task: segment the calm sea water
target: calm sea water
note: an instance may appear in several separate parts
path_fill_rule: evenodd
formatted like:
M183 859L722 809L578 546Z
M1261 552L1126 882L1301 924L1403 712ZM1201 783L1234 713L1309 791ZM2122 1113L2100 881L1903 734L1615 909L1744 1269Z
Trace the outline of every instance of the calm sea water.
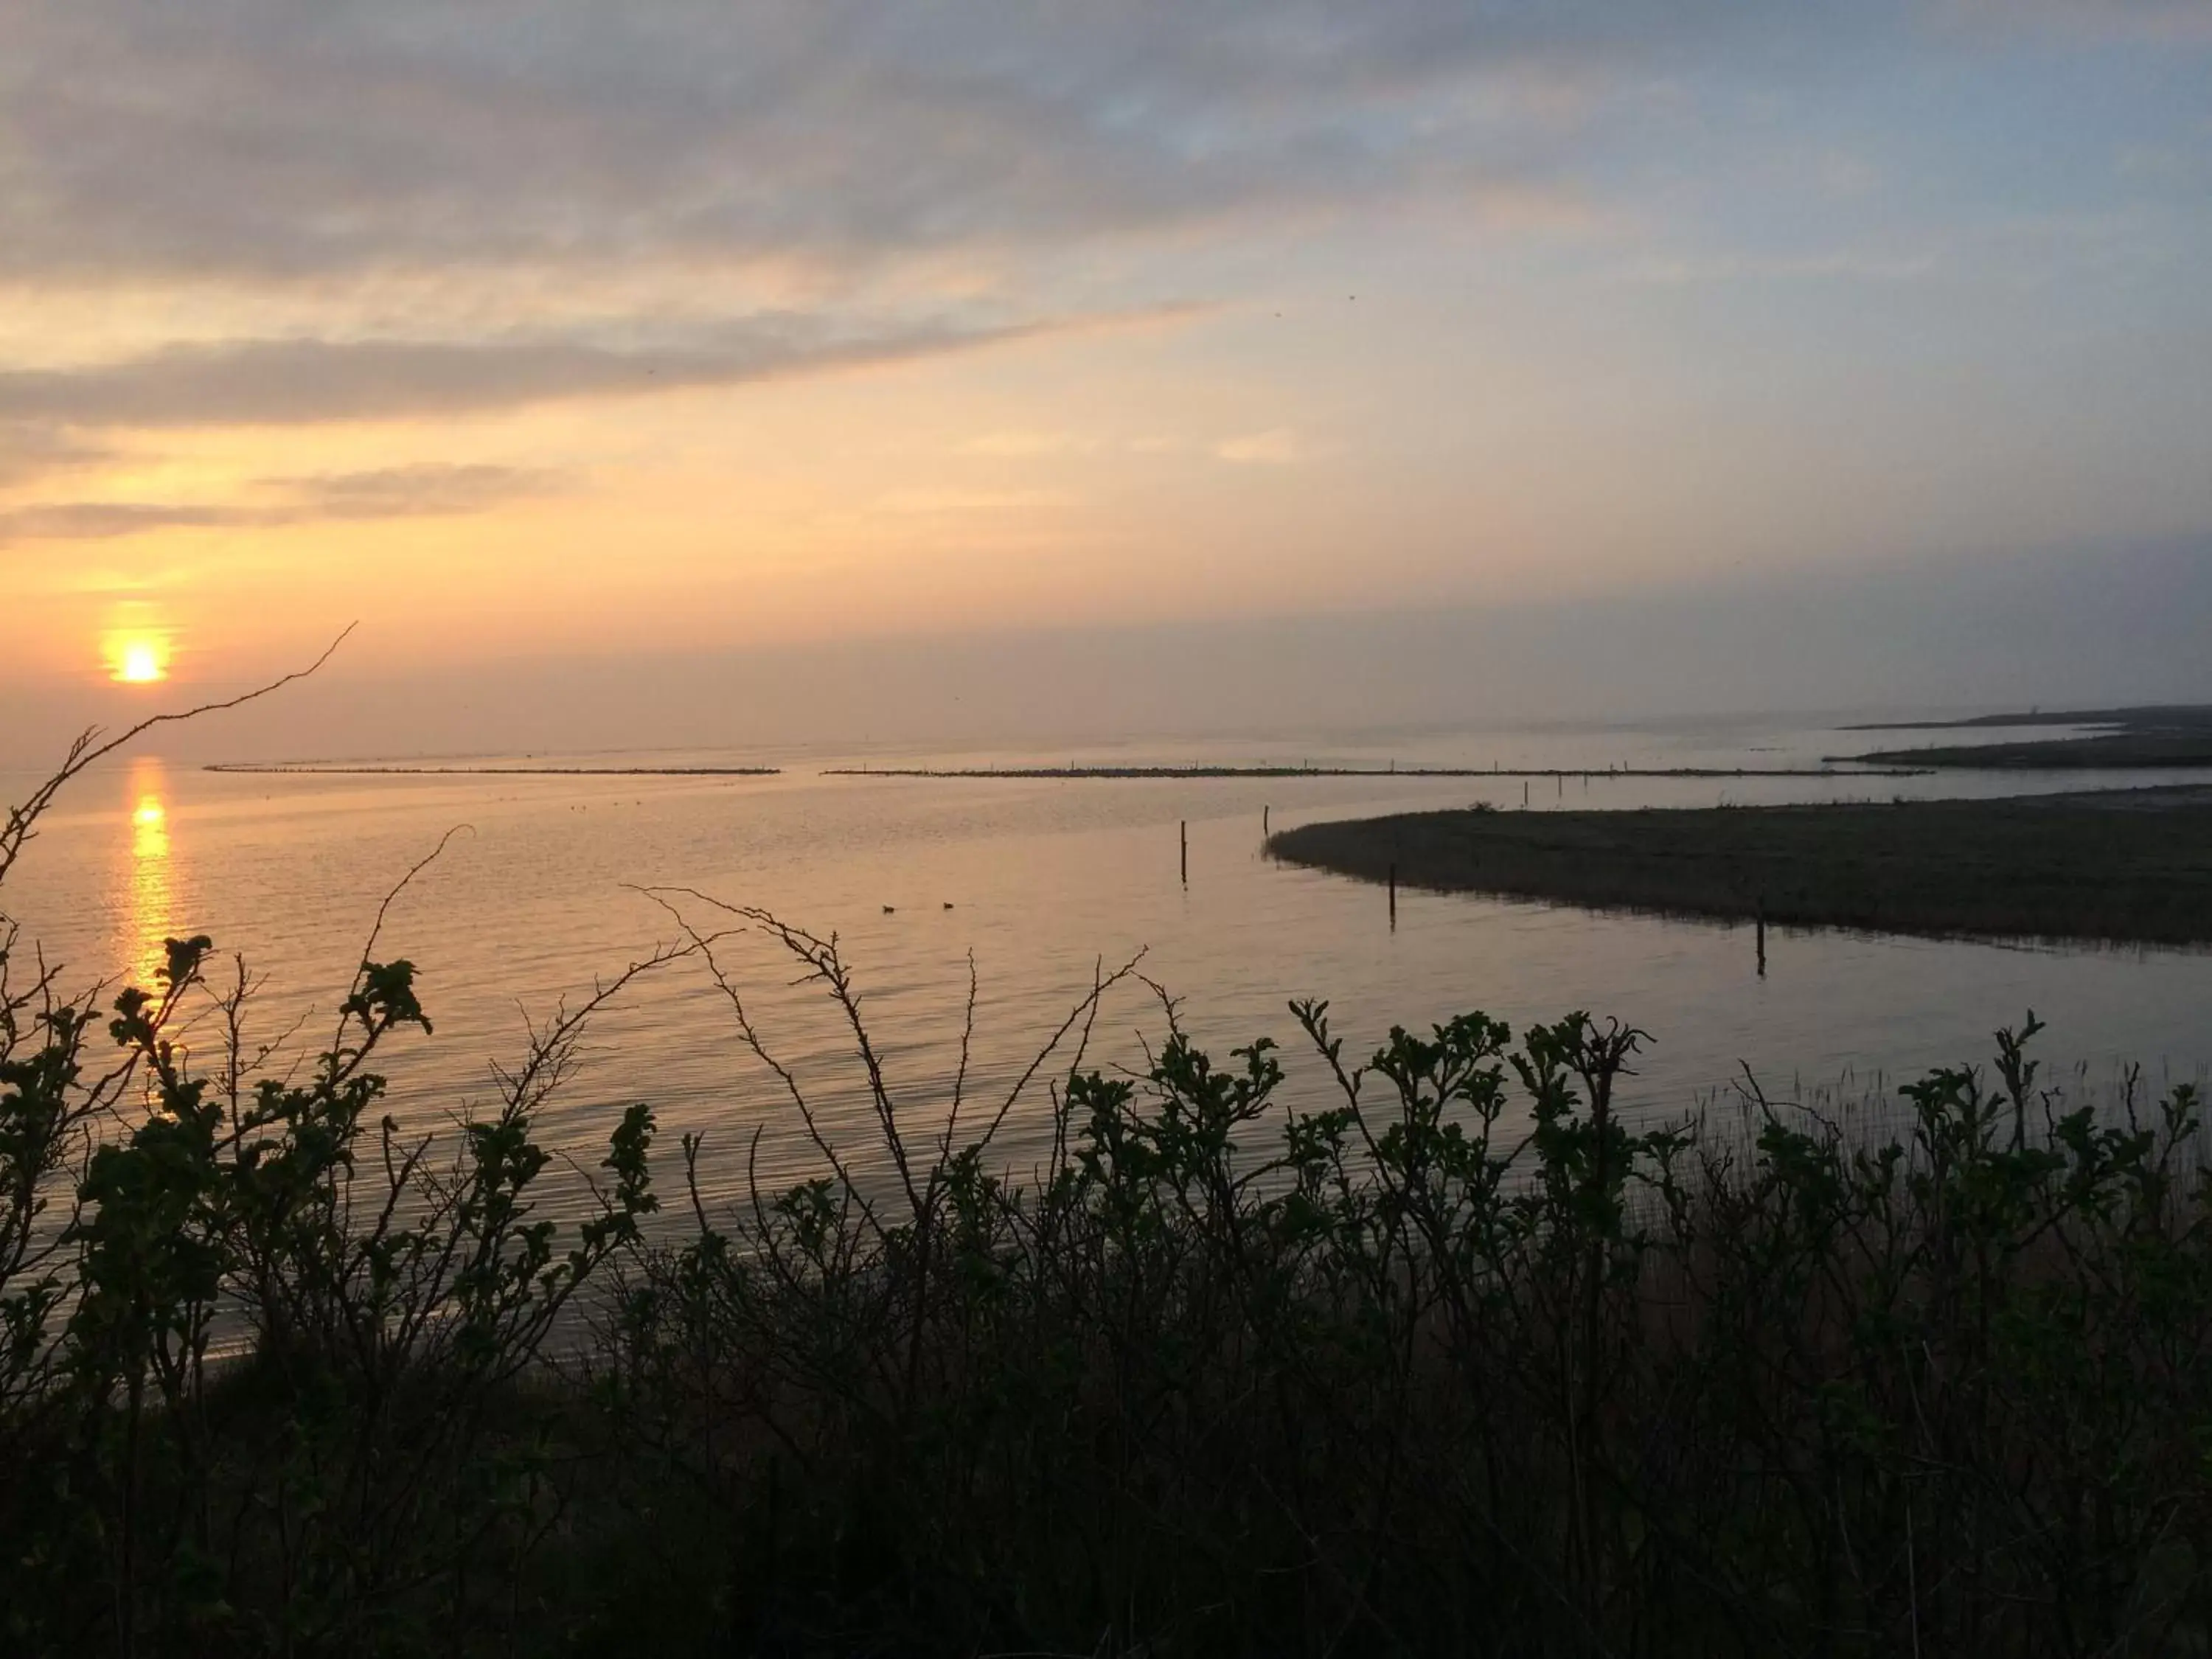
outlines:
M865 1010L902 1107L918 1125L937 1121L957 1060L970 953L979 988L973 1096L1003 1089L1107 964L1135 955L1217 1051L1266 1034L1289 1049L1293 1091L1310 1097L1320 1081L1297 1051L1288 998L1326 997L1352 1049L1363 1053L1395 1022L1419 1025L1476 1007L1520 1024L1583 1007L1641 1024L1656 1037L1631 1092L1643 1110L1682 1112L1750 1068L1778 1096L1816 1084L1871 1093L1927 1065L1985 1056L1990 1030L2033 1008L2052 1026L2042 1046L2055 1071L2094 1086L2138 1060L2154 1079L2200 1074L2212 1058L2212 955L1774 933L1761 978L1748 929L1406 892L1394 932L1379 890L1266 860L1261 828L1389 811L1523 801L1521 780L959 781L820 776L829 765L1261 762L1589 767L1798 765L1851 744L1834 732L1750 722L1634 729L1437 732L1367 742L1223 740L952 754L607 754L531 759L588 765L781 764L775 778L358 777L217 775L144 753L82 779L10 878L6 907L76 981L149 976L166 935L205 931L264 975L263 1032L326 1030L381 897L450 828L467 826L392 906L378 953L415 961L436 1035L401 1042L390 1066L401 1115L422 1121L491 1098L490 1063L522 1052L526 1026L675 933L641 887L686 887L838 937L866 997ZM755 1127L771 1179L805 1164L793 1115L772 1080L734 1039L729 1009L696 963L679 963L635 986L593 1027L593 1047L545 1120L551 1139L582 1149L629 1099L651 1101L666 1129L704 1132L713 1184L730 1190ZM727 940L723 962L769 1037L859 1157L871 1139L847 1034L757 934ZM1526 787L1528 810L2016 792L2021 780L1958 775L1915 779L1538 780ZM1109 1003L1097 1032L1097 1059L1132 1064L1165 1023L1153 994L1133 985ZM1017 1168L1036 1152L1042 1098L1017 1109L1005 1146ZM2165 780L2133 773L2052 780L2067 788ZM1178 881L1178 823L1188 822L1189 884ZM13 800L32 780L1 774Z

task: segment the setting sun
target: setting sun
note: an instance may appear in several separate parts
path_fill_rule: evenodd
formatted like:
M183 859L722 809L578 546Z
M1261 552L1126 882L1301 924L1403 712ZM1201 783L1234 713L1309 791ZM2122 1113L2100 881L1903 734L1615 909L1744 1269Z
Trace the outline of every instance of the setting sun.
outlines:
M167 653L166 641L154 635L129 635L111 641L108 652L112 678L117 682L131 684L149 684L162 681L167 677Z

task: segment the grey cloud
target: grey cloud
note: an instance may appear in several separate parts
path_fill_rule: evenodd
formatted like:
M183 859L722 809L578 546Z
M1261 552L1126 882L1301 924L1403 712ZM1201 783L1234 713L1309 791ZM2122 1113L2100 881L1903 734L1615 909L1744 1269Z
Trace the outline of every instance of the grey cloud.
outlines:
M551 470L487 465L422 464L389 468L266 480L266 484L284 493L297 510L331 519L374 519L405 516L451 515L480 511L523 497L556 493L568 485L563 475Z
M0 546L40 542L85 542L114 539L164 529L271 527L331 521L459 515L481 511L518 499L554 493L567 486L567 480L553 471L486 465L427 465L263 480L264 500L219 504L90 501L47 503L0 511Z
M106 458L110 452L48 422L0 420L0 489L13 489L53 475L86 467Z
M2005 30L2057 28L2096 39L2134 40L2189 44L2212 40L2212 0L1951 0L1957 14L1981 27Z
M267 521L267 509L177 504L95 502L46 503L0 512L0 545L40 541L93 541L112 539L163 528L222 526Z
M121 362L58 369L0 371L0 416L92 427L155 427L307 422L465 413L550 400L735 384L804 373L889 362L985 346L1056 325L968 325L941 322L891 326L865 333L831 331L794 316L760 318L667 336L662 342L610 343L574 334L494 335L473 341L270 339L175 346Z
M1860 8L1697 0L1633 7L1595 0L1533 6L1486 0L1137 0L1137 3L1003 8L963 0L910 0L896 6L781 0L726 6L662 0L614 7L592 0L384 0L378 5L0 0L9 51L0 73L0 273L97 280L135 273L310 274L456 261L620 259L668 252L883 253L981 242L1054 240L1294 204L1364 201L1396 190L1556 185L1563 167L1554 141L1504 94L1515 76L1589 71L1667 50L1693 58L1718 35L1776 33L1781 9L1815 38Z

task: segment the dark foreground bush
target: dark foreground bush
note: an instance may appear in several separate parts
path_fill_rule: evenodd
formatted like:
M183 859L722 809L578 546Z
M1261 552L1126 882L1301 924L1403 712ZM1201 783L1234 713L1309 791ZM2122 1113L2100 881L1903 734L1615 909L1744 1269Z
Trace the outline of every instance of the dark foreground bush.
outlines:
M1341 1103L1307 1115L1273 1103L1281 1073L1265 1040L1220 1068L1174 1028L1141 1079L1073 1071L1054 1098L1053 1153L1034 1181L1011 1184L947 1137L917 1158L885 1091L873 1094L896 1191L870 1204L825 1142L831 1174L720 1223L701 1206L692 1242L641 1253L613 1347L623 1422L711 1498L726 1528L726 1626L742 1644L781 1651L1818 1653L2201 1652L2208 1617L2212 1275L2189 1088L2142 1115L2131 1088L2114 1121L2052 1109L2018 1033L2000 1032L1994 1077L1944 1069L1906 1087L1910 1134L1877 1147L1755 1098L1750 1137L1625 1129L1613 1091L1643 1034L1577 1014L1521 1036L1477 1013L1389 1044L1351 1070L1321 1005L1296 1012ZM836 947L752 915L789 944L853 1012Z
M611 1138L598 1214L562 1249L528 1196L549 1156L531 1141L532 1118L572 1055L581 1014L558 1019L502 1086L496 1114L460 1125L447 1146L375 1114L385 1085L367 1062L398 1026L428 1027L405 962L364 964L331 1041L302 1080L249 1080L242 1026L245 971L192 1022L219 1058L200 1071L175 1036L185 1010L203 994L207 939L171 940L161 990L124 992L100 1046L88 1010L54 1000L47 976L11 986L9 952L0 949L0 1649L10 1653L350 1652L457 1648L555 1512L561 1419L574 1406L544 1389L539 1360L566 1305L653 1206L645 1164L652 1121L641 1105L626 1114Z
M2051 1111L2018 1036L2001 1032L1994 1078L1947 1069L1906 1087L1910 1134L1867 1147L1802 1113L1754 1102L1752 1136L1625 1128L1613 1095L1642 1034L1576 1015L1522 1034L1472 1014L1349 1066L1319 1005L1295 1010L1340 1103L1310 1114L1276 1103L1281 1070L1265 1040L1218 1067L1174 1026L1141 1078L1072 1067L1050 1091L1051 1152L1019 1182L990 1162L1004 1111L915 1137L881 1079L836 946L755 914L851 1014L882 1137L866 1177L822 1134L823 1177L720 1214L697 1196L684 1234L647 1238L649 1114L634 1107L611 1136L592 1217L565 1241L532 1212L532 1121L592 1004L554 1023L487 1120L459 1125L447 1152L378 1115L377 1045L422 1018L405 963L365 967L339 1033L305 1082L247 1084L240 979L210 1000L220 1059L198 1074L170 1033L203 985L205 941L176 942L160 994L124 993L101 1044L83 1011L9 991L0 1082L3 1644L9 1653L862 1652L2152 1653L2201 1651L2207 1616L2212 1280L2191 1091L2110 1121ZM97 1115L143 1098L136 1125L99 1134Z

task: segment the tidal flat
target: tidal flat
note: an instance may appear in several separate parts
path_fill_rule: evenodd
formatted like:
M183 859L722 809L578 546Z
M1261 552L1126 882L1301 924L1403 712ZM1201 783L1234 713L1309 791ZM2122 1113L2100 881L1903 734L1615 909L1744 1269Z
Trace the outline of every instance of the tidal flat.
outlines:
M2212 706L2177 705L2050 713L2033 711L1948 721L1924 721L1844 728L1855 731L1976 732L2061 726L2094 728L2071 735L1887 749L1828 759L1834 763L1964 769L2048 771L2212 766Z
M2191 945L2212 942L2212 787L2186 785L1993 799L1625 811L1512 811L1481 807L1307 824L1271 836L1267 850L1278 859L1357 878L1438 891L1472 891L1587 907L1712 920L1920 935Z

